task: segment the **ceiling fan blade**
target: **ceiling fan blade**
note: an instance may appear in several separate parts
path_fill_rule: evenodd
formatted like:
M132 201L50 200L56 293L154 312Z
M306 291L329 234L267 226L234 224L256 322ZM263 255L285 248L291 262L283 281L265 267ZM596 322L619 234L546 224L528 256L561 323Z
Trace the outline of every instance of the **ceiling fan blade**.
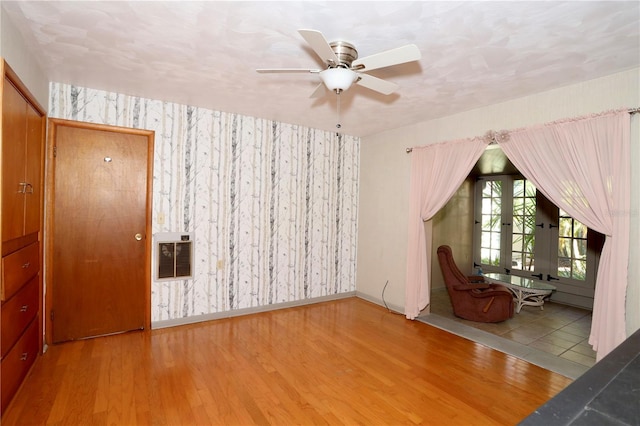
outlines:
M368 71L404 63L418 60L421 58L421 54L417 46L413 44L410 44L405 46L385 51L359 59L353 61L351 69Z
M275 68L271 69L265 68L267 69L257 69L255 70L259 73L317 73L321 72L321 70L315 69L310 69L288 68Z
M319 98L325 95L327 91L326 86L323 84L325 83L320 83L316 88L312 94L311 93L310 98Z
M364 73L360 73L358 75L359 79L355 83L367 88L383 94L388 95L396 91L400 87L396 83L390 82Z
M298 31L302 37L303 37L318 56L327 64L338 64L340 61L331 47L321 32L314 30L302 29Z

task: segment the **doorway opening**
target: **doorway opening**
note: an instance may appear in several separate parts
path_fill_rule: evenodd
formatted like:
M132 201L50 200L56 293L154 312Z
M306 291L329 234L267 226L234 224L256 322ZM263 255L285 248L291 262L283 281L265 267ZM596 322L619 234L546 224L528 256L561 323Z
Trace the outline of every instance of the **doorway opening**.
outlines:
M481 224L475 206L478 196L476 184L478 178L497 175L518 176L519 172L496 145L486 150L468 177L452 198L432 220L433 226L431 293L430 314L423 315L420 319L458 334L464 334L471 339L511 353L522 358L544 358L550 362L545 368L556 369L554 363L569 376L580 374L595 363L595 352L587 342L591 325L591 315L590 306L571 305L564 300L560 303L552 299L544 303L544 310L533 306L526 306L512 318L501 323L490 324L472 322L455 317L438 262L436 251L439 246L444 244L452 247L456 261L462 272L468 275L475 275L481 261L475 260L479 251L475 248L481 237L477 229ZM508 255L512 254L516 239L510 235L501 235L509 244ZM516 274L523 271L508 271ZM505 269L496 272L506 273Z

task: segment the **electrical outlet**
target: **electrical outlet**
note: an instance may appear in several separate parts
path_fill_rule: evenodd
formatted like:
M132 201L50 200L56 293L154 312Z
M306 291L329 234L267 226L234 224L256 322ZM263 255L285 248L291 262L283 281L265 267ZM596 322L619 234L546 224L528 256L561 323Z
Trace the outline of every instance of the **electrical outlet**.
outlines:
M224 259L219 259L217 262L216 267L217 265L217 270L220 270L224 269Z

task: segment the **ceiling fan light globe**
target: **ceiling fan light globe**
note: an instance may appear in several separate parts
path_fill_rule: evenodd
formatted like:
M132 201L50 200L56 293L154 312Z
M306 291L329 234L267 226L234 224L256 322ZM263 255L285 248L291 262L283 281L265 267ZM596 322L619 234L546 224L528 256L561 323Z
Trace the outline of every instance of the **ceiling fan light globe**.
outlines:
M349 69L343 68L330 68L319 73L320 77L325 85L330 90L339 92L348 90L357 77L357 73Z

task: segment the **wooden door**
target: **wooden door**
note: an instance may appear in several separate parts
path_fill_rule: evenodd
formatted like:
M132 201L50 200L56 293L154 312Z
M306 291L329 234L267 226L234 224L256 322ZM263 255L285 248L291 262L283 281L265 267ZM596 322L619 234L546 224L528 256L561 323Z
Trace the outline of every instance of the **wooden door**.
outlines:
M128 133L123 129L112 129L105 126L96 126L52 120L54 140L52 246L52 339L53 343L146 328L150 321L150 220L150 190L153 132Z

